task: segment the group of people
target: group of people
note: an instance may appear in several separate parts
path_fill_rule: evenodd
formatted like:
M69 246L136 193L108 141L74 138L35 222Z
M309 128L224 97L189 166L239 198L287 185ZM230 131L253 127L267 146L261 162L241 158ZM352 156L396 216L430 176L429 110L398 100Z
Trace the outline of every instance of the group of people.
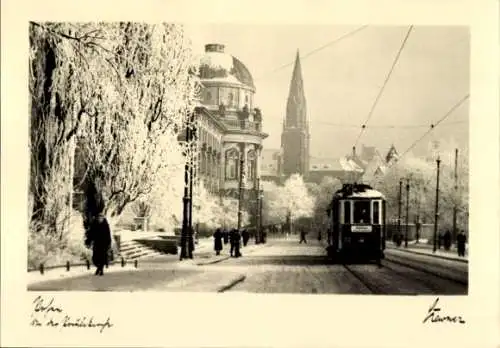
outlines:
M461 229L457 235L456 240L457 250L458 256L463 257L465 256L466 244L467 238L463 230L462 231ZM440 249L442 245L446 251L449 251L451 247L452 243L452 234L450 230L447 230L444 234L440 234L438 240L438 248Z
M220 255L220 253L223 249L223 245L230 243L230 257L241 257L242 255L240 249L241 249L241 245L246 246L250 238L250 234L245 228L241 232L237 229L232 229L229 231L218 228L213 234L214 240L214 248L216 255Z
M443 247L445 251L450 251L452 244L452 234L450 230L447 231L438 235L437 242L437 249L441 249ZM460 230L456 238L456 242L457 252L458 256L463 257L465 256L467 238L465 232L462 230ZM401 246L403 239L403 234L395 234L393 237L394 242L398 247Z

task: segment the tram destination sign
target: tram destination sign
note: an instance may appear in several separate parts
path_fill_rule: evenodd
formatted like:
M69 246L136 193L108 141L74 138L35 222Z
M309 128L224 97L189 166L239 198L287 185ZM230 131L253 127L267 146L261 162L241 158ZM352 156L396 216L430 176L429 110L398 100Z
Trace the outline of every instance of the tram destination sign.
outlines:
M372 226L370 225L352 225L351 228L351 232L372 232Z

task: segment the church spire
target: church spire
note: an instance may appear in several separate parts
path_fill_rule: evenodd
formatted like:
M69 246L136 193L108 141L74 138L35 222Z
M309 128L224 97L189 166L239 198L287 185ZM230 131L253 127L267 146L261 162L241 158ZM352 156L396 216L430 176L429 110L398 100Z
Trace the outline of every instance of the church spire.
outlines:
M299 127L297 128L307 127L306 104L300 59L299 50L297 50L293 73L291 81L287 105L286 118L286 127Z
M307 178L309 170L309 152L310 138L306 110L306 104L299 51L297 50L294 68L291 80L289 93L281 140L283 151L283 174L286 176L296 173L298 173Z

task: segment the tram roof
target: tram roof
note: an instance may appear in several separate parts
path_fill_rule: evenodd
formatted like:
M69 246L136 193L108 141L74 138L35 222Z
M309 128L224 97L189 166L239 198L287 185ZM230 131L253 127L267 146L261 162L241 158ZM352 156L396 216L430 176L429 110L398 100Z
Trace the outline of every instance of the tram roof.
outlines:
M370 185L357 184L351 185L353 184L345 184L341 189L335 192L333 199L354 198L378 198L385 199L385 196L380 192L374 189Z

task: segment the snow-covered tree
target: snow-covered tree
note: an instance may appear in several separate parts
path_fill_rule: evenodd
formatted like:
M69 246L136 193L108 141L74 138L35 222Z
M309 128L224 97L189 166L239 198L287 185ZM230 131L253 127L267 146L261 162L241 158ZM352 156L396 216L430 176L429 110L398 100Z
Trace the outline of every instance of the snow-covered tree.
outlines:
M336 190L340 189L342 185L338 179L330 177L324 177L319 185L315 185L310 188L310 192L313 197L316 197L315 202L313 214L313 221L315 226L323 230L327 227L328 223L328 217L326 211L329 205Z
M455 149L451 142L448 146L442 146L438 149L434 146L429 146L429 153L422 158L414 157L409 153L388 169L384 176L371 183L375 187L386 195L387 201L387 219L397 219L398 212L399 182L402 178L402 219L406 218L406 190L407 178L410 178L410 186L409 209L410 214L409 221L414 223L418 217L423 222L434 223L434 214L437 165L436 160L438 154L440 159L439 215L439 230L443 231L452 228L453 220L453 207L457 206L457 225L467 230L468 202L469 197L468 184L469 171L468 166L468 149L460 149L458 156L457 171L457 186L455 190L454 167Z
M194 106L197 89L196 67L189 44L181 26L172 24L118 23L32 23L30 25L30 78L29 82L31 111L30 131L31 169L30 195L33 201L32 222L33 228L62 236L63 223L70 211L73 175L73 167L83 168L85 172L77 173L85 178L87 211L92 215L102 211L111 216L119 215L128 204L150 193L162 178L171 183L169 176L177 177L181 150L177 138L178 132L186 126L188 117ZM73 163L75 148L78 155Z
M263 193L263 198L262 203L263 207L262 212L263 216L262 217L263 225L274 224L279 224L285 222L288 211L287 208L288 206L283 186L279 186L272 182L266 181L262 181Z
M286 205L287 211L291 214L292 220L304 217L312 217L315 202L315 198L310 194L305 184L301 175L297 174L293 174L285 181L283 191L284 197L286 200Z

